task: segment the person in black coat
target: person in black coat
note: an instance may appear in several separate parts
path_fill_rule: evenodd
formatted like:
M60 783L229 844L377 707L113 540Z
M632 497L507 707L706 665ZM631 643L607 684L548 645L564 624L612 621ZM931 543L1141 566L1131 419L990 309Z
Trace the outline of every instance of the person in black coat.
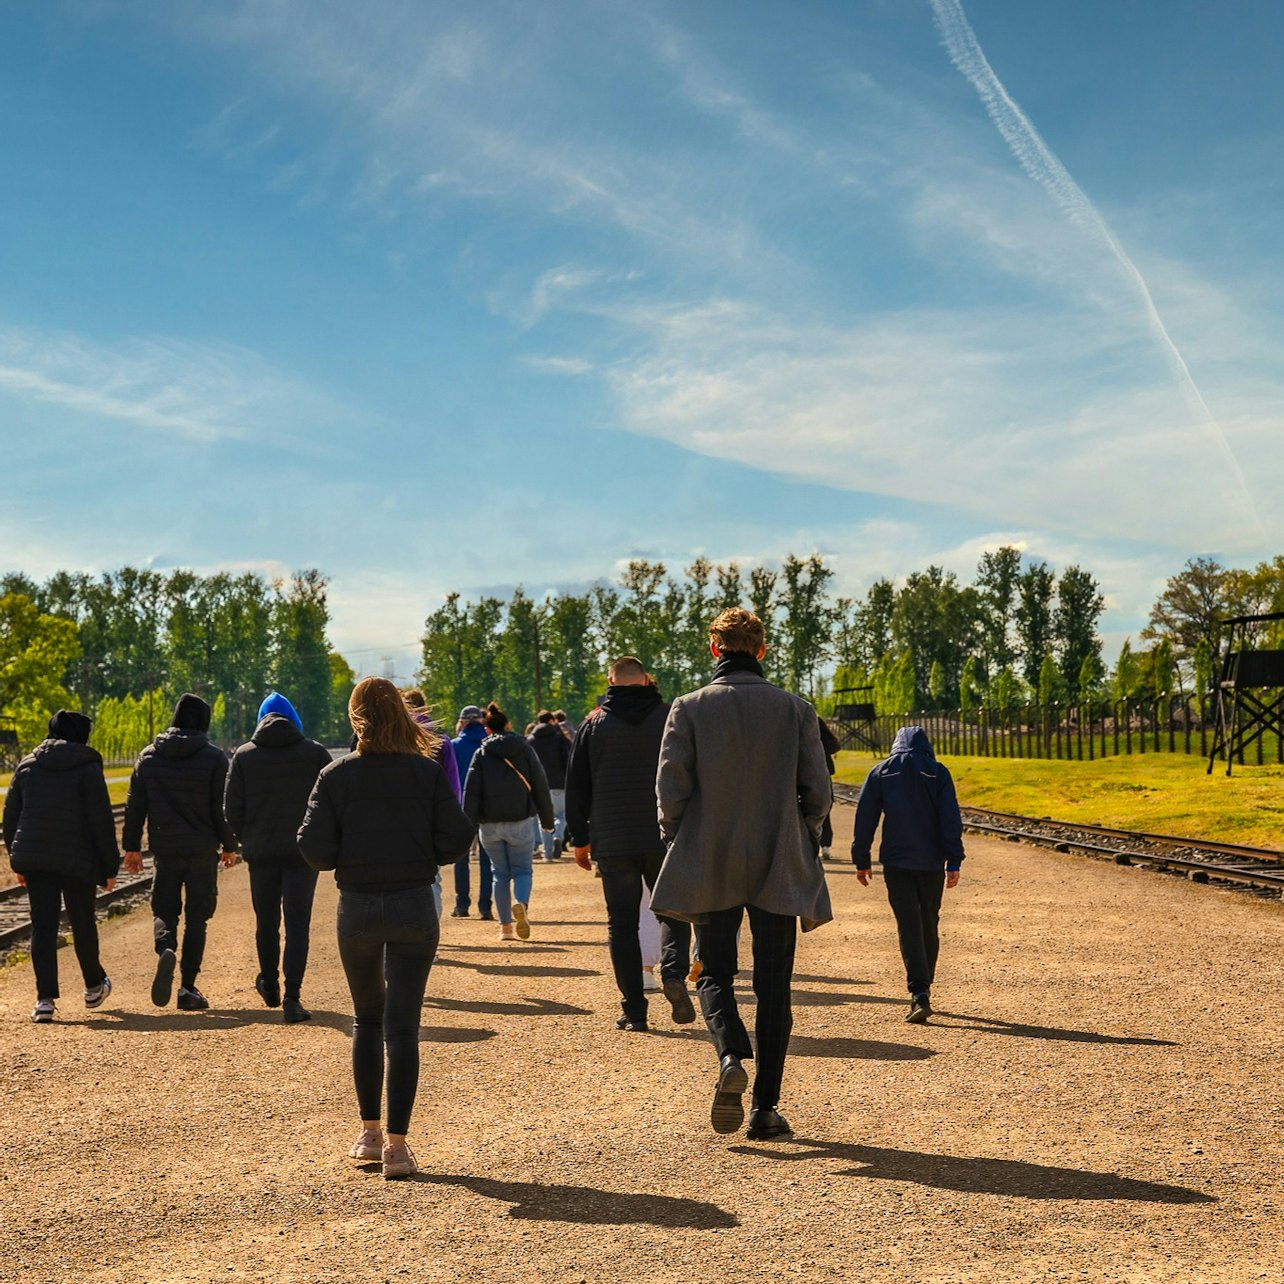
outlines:
M544 836L544 861L557 861L566 823L565 800L566 777L571 751L571 739L560 727L553 712L545 710L538 713L534 730L527 739L540 761L548 784L555 822L554 831Z
M339 952L354 1003L353 1074L363 1131L347 1152L352 1159L381 1160L384 1178L407 1177L418 1169L406 1143L419 1077L419 1021L427 981L439 940L439 921L431 889L439 867L452 863L468 850L475 834L440 766L432 760L437 737L414 721L397 688L386 679L370 677L357 684L349 701L349 716L358 738L357 750L325 768L316 781L297 839L304 858L317 870L333 870L340 892L337 922ZM386 1131L381 1120L386 1068Z
M613 662L608 673L609 688L598 709L583 723L575 739L567 779L567 824L579 866L588 871L597 860L607 907L609 952L621 998L622 1015L616 1023L621 1030L640 1031L648 1029L639 938L639 919L643 881L652 888L667 850L659 830L656 799L656 778L661 742L669 709L640 661L628 655ZM660 916L662 988L676 1023L694 1022L695 1010L685 984L689 966L691 924Z
M111 889L121 861L100 753L87 745L92 721L78 712L59 710L49 722L47 738L19 763L4 801L3 834L13 870L27 890L32 924L31 951L37 986L37 1003L31 1019L39 1023L51 1023L59 996L57 942L61 908L65 904L85 988L84 999L87 1008L99 1007L113 988L101 964L95 915L95 884Z
M157 966L150 997L157 1007L169 1004L177 958L179 918L184 920L180 984L177 1005L181 1010L203 1010L210 1006L195 984L204 956L208 921L216 909L219 848L225 867L236 863L236 840L222 810L228 763L226 755L209 741L211 707L197 695L188 692L177 701L171 726L141 752L131 777L122 832L125 868L133 874L141 871L144 821L154 862L152 901Z
M286 696L272 691L259 708L259 721L250 741L234 751L228 773L223 807L231 830L240 840L243 854L249 866L251 895L256 919L256 946L260 970L254 985L267 1007L282 1007L285 1021L292 1024L310 1019L301 1002L301 987L308 958L312 910L318 874L299 853L297 836L316 778L331 761L330 751L316 741L304 738L300 716ZM280 931L284 912L285 949L282 961ZM278 973L284 963L284 1000Z
M528 908L533 884L533 857L536 840L532 817L538 816L540 827L547 833L555 824L549 787L539 758L526 739L510 731L508 716L493 702L487 705L484 724L489 734L474 754L465 779L463 804L466 814L479 828L480 841L490 858L493 874L493 899L501 926L501 940L530 939Z

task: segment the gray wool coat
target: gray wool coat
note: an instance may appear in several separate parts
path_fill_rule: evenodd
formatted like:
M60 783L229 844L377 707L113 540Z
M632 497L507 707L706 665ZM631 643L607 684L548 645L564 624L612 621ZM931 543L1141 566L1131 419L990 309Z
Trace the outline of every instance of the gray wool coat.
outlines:
M819 833L831 803L830 782L814 708L751 672L731 672L672 702L662 741L656 785L660 827L669 849L651 896L655 913L699 923L714 911L745 905L800 919L804 932L824 924L834 917L819 852Z

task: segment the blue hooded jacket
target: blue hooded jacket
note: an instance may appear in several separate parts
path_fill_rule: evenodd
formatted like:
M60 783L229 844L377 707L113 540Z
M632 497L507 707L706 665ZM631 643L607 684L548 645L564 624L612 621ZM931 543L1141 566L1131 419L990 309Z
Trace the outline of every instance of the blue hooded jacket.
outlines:
M872 844L881 814L883 826L879 857L882 865L909 870L958 870L964 858L961 816L952 778L947 768L936 760L928 736L921 727L909 726L897 732L890 756L870 770L859 796L851 852L857 869L870 869Z
M290 701L284 696L277 692L273 691L264 699L258 711L258 721L260 722L270 714L276 714L291 720L302 734L303 728L301 718Z
M460 781L465 781L474 755L481 744L491 734L481 722L469 721L463 728L458 736L453 739L452 743Z

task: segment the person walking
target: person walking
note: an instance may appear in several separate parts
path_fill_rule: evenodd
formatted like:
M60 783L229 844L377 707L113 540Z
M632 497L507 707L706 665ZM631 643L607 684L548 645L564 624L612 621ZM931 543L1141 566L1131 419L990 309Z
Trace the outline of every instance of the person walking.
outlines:
M905 1021L923 1024L931 1014L931 993L939 952L939 918L944 889L957 887L964 856L961 815L951 774L935 757L929 737L920 726L906 726L898 730L889 756L870 770L860 792L855 819L851 853L859 882L867 887L871 880L873 839L881 816L882 828L879 856L887 894L897 925L900 950L905 967L910 1004Z
M545 710L538 713L534 729L528 739L543 767L548 784L555 820L554 831L543 836L543 860L553 862L560 860L561 841L566 827L566 782L572 742L558 724L552 712Z
M412 688L403 692L403 698L414 720L433 735L436 742L433 758L442 769L457 799L462 799L462 787L452 741L442 734L433 720L423 692L420 688ZM432 892L439 921L443 910L440 870L434 877Z
M474 754L465 779L463 807L470 820L479 826L479 841L490 856L494 880L494 904L501 924L501 940L530 939L529 904L533 880L534 836L530 818L537 815L545 832L553 828L554 820L548 784L538 757L524 738L511 732L508 717L493 701L487 706L484 724L489 734Z
M588 872L597 861L607 910L609 952L622 1003L617 1028L631 1032L648 1030L648 1004L644 990L644 964L639 933L643 887L653 888L666 852L656 812L656 775L669 708L638 658L626 655L615 660L608 671L608 689L600 706L582 725L575 739L567 779L567 823L577 864ZM692 1023L696 1016L685 982L690 963L691 925L680 919L660 918L660 984L676 1024Z
M27 891L31 921L30 947L38 998L30 1019L38 1023L52 1023L60 994L57 953L61 908L65 905L84 985L84 1003L90 1009L100 1007L113 988L101 963L95 911L96 884L111 890L121 861L101 755L87 744L92 720L75 711L58 710L49 721L47 738L18 764L4 802L2 830L12 869Z
M457 734L451 743L456 760L458 781L465 780L474 755L488 734L484 724L484 712L478 705L468 705L461 710L457 725ZM483 843L478 839L476 846L478 857L478 917L484 921L493 921L492 906L493 873L490 859ZM468 917L470 910L470 852L454 866L454 879L456 902L451 917Z
M310 926L318 873L303 860L298 848L297 835L316 777L331 761L330 752L319 743L304 736L301 717L285 696L274 691L265 698L258 711L258 723L250 741L240 746L232 756L225 789L224 811L233 834L238 837L249 868L251 897L256 921L256 947L259 968L254 987L268 1008L281 1008L286 1023L299 1023L311 1018L301 1001L301 988L309 954ZM280 933L284 915L285 947L282 959ZM284 971L284 998L281 987L280 971Z
M672 702L661 745L657 787L661 832L670 845L651 897L655 913L694 921L701 968L697 993L720 1063L710 1117L715 1132L735 1133L744 1121L743 1094L749 1084L743 1061L755 1055L734 997L738 931L747 912L752 935L757 1061L748 1134L752 1140L786 1136L793 1130L777 1110L792 1023L791 986L798 922L806 932L833 919L819 851L819 834L830 804L830 785L814 709L807 702L768 683L760 663L766 652L765 629L759 617L738 607L723 611L710 627L710 651L717 664L709 684Z
M418 1168L406 1140L418 1087L420 1020L426 985L441 933L430 886L439 866L453 863L475 834L434 755L436 737L413 720L398 689L385 678L369 677L357 684L349 700L349 717L357 736L357 750L326 767L317 778L298 835L299 850L314 869L334 872L340 895L337 914L338 949L354 1007L352 1066L362 1131L347 1153L353 1159L380 1162L385 1179L410 1177Z
M177 1007L189 1011L208 1009L208 1002L195 985L204 957L208 921L216 910L219 848L226 867L237 861L236 839L222 810L229 759L209 740L211 707L194 693L184 693L175 706L171 726L141 752L131 775L122 830L125 870L139 874L144 823L154 861L152 898L155 947L158 959L151 990L152 1003L163 1008L170 1000L177 957L179 919L184 922Z

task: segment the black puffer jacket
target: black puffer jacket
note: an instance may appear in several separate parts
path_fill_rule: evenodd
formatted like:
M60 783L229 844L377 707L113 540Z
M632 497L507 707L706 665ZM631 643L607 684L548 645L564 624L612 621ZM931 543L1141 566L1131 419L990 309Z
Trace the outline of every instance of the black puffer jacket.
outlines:
M359 891L391 891L431 884L439 866L451 864L468 852L476 829L463 812L442 769L432 760L417 754L360 755L352 753L325 767L315 783L297 839L304 859L317 870L334 870L339 887Z
M228 824L240 840L247 862L278 862L299 860L297 834L319 773L333 761L328 751L317 742L306 738L290 718L271 713L258 724L250 742L239 747L233 755L227 777L224 808Z
M567 779L566 802L567 829L575 846L592 845L595 860L663 854L665 850L658 823L656 781L660 747L669 708L655 686L610 686L601 706L581 726L574 742Z
M189 857L210 854L220 847L234 851L237 841L224 816L223 801L228 763L225 753L210 743L206 732L172 727L141 752L131 777L121 841L125 851L140 851L145 820L150 851L158 857Z
M6 796L3 815L3 835L13 870L19 874L48 873L104 885L119 870L120 856L101 755L86 744L48 738L19 763Z
M544 830L553 830L555 821L548 785L543 768L535 752L525 739L511 731L502 734L488 736L478 748L469 766L464 789L464 810L475 824L519 821L538 814Z
M565 790L566 775L569 762L571 741L553 724L539 724L528 739L542 765L550 790Z

